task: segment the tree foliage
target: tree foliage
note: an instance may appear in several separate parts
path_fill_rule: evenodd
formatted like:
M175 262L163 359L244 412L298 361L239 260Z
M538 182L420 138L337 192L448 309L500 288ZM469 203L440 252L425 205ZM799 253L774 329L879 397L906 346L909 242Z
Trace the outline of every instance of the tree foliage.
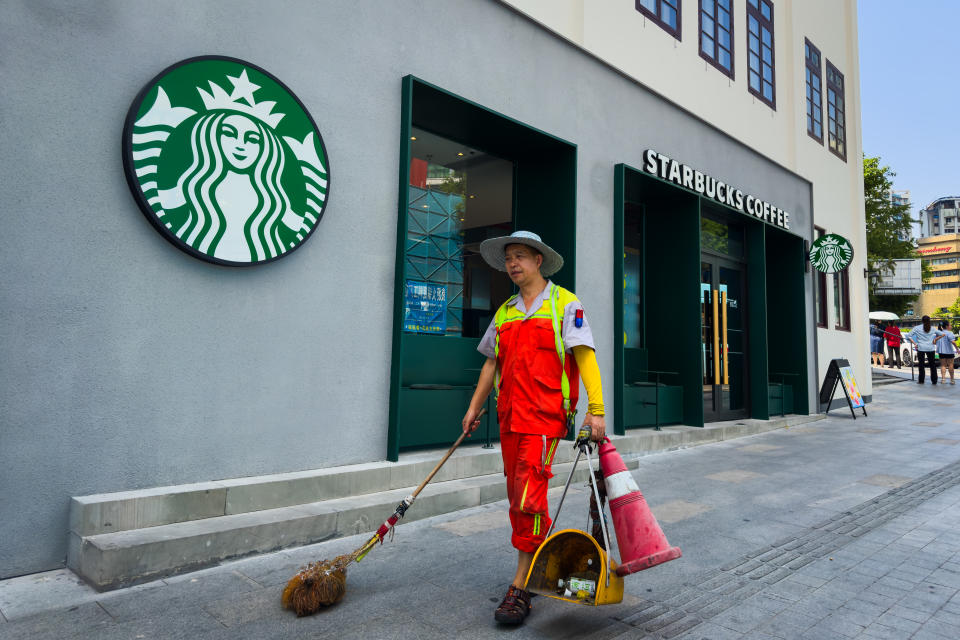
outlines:
M890 265L890 260L916 258L915 248L910 238L912 221L909 211L909 205L896 205L891 202L889 192L893 185L892 178L896 175L887 165L881 165L879 157L863 157L867 252L871 270Z
M897 205L891 201L890 192L895 174L889 166L881 164L881 158L864 156L863 161L865 209L868 271L876 273L892 271L894 259L917 259L916 249L911 238L912 220L908 205ZM870 309L884 309L900 314L919 296L876 296L875 285L872 281L870 287Z

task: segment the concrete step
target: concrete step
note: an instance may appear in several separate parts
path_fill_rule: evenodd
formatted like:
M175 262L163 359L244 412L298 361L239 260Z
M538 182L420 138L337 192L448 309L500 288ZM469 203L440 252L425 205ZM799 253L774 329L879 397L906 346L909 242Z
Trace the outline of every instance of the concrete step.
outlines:
M97 589L112 589L192 570L237 557L318 542L336 537L374 531L431 471L446 451L405 453L397 463L379 462L316 470L79 497L71 500L68 566ZM458 449L420 496L405 517L408 522L506 498L500 449L475 446ZM642 455L725 440L822 419L816 415L710 424L703 428L675 426L633 432L611 439L631 469L636 469ZM557 450L551 487L565 483L576 452L565 442ZM573 481L582 482L587 478L587 466L581 461Z

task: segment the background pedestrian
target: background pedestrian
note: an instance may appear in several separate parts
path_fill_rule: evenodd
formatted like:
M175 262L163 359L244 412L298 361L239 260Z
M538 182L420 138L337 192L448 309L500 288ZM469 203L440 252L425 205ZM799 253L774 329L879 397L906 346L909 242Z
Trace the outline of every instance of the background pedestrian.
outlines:
M946 372L949 372L950 382L951 386L955 384L954 375L954 362L956 350L955 342L956 336L948 327L948 322L941 322L938 327L942 334L937 340L936 345L936 350L938 354L940 363L940 372L941 378L945 381L947 377Z
M937 385L937 377L935 357L935 341L944 333L932 327L930 317L926 315L922 317L922 324L914 327L907 335L906 339L916 346L919 371L918 384L923 384L925 379L924 368L924 361L927 360L929 364L932 385Z
M884 334L884 338L887 345L889 366L895 366L900 370L902 364L901 360L900 349L902 341L902 335L899 327L893 322L889 322L886 327Z

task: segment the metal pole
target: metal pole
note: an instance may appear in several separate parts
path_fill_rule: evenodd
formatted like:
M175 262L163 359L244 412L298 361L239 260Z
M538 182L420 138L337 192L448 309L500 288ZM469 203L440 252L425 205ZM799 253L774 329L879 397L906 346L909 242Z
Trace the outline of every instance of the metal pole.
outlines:
M598 508L599 509L602 503L600 499L595 477L590 457L589 444L581 444L581 450L585 452L587 459L590 482ZM600 522L606 548L608 555L612 549L610 544L606 526L606 520L602 509L600 509ZM606 582L606 586L609 586L609 580L610 566L605 567Z

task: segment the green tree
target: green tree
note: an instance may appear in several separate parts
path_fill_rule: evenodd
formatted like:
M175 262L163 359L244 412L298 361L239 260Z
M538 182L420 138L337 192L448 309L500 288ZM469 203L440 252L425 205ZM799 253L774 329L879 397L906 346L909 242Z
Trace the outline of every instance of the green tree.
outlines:
M916 249L910 237L912 221L908 205L897 205L892 202L889 194L893 184L892 179L896 174L886 165L882 165L879 157L864 157L863 162L867 252L868 271L876 273L889 272L893 267L893 260L917 258ZM875 279L870 280L870 305L872 309L883 308L901 314L911 302L916 300L917 296L877 296L875 290Z

